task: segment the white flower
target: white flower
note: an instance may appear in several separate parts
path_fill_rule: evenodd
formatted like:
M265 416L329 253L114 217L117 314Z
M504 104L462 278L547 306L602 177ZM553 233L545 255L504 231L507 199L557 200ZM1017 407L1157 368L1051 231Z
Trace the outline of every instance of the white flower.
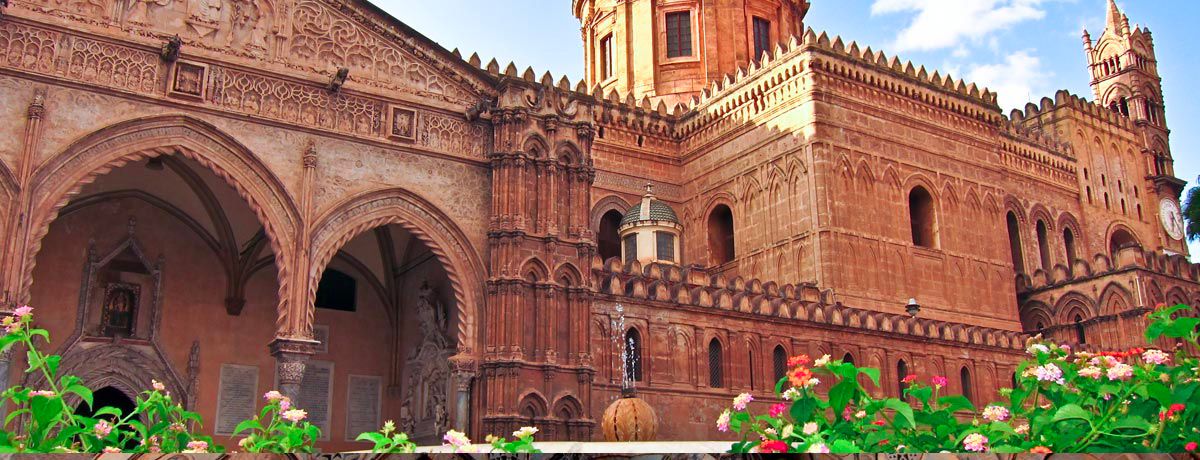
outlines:
M513 436L517 438L524 438L532 436L537 433L539 429L535 427L526 426L521 428L518 430L513 432Z
M818 432L819 428L818 424L814 422L805 423L802 429L802 433L807 436L810 436Z
M1103 375L1103 371L1099 367L1093 366L1088 366L1078 371L1079 376L1094 379L1099 379Z
M829 363L830 359L830 355L826 354L816 360L813 364L814 367L821 367L825 366Z
M1165 365L1169 363L1171 358L1168 354L1160 350L1155 349L1151 349L1145 351L1142 355L1142 360L1147 363L1152 364L1160 364Z
M793 436L794 434L794 425L788 424L782 429L780 437L785 440Z
M454 430L450 430L444 435L443 439L446 443L446 444L460 449L470 444L470 441L465 434L465 433Z
M1063 384L1064 382L1062 370L1058 366L1053 363L1047 363L1047 364L1037 367L1034 372L1039 381L1047 381L1054 382L1058 384Z
M1130 365L1122 363L1115 364L1107 370L1107 377L1111 380L1127 380L1132 377L1134 369Z
M782 395L783 399L793 401L797 399L801 396L799 390L794 387L789 387Z
M730 428L730 423L731 415L729 410L724 410L721 414L716 422L718 430L722 432L728 432Z
M819 378L815 378L810 378L805 384L805 388L809 388L817 386L820 382Z
M1031 345L1027 348L1027 353L1031 355L1037 356L1039 353L1043 354L1047 354L1050 352L1049 348L1045 345L1040 343L1036 343Z
M828 446L822 442L818 442L809 446L806 453L829 453L830 451Z
M734 409L740 411L745 410L748 404L754 400L751 394L747 393L742 393L735 397L732 404Z

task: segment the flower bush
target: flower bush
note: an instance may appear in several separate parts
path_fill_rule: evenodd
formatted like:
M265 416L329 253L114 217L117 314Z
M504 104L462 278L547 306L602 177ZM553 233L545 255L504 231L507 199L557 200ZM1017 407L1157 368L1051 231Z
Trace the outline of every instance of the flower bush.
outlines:
M415 453L416 445L409 439L407 434L396 431L394 422L389 420L384 425L379 432L369 432L361 434L355 439L361 441L369 441L375 443L371 450L374 453Z
M306 421L307 414L304 410L292 407L291 400L277 391L268 391L263 397L267 403L255 418L238 423L234 431L234 436L248 433L238 444L245 452L256 453L311 453L316 451L315 442L321 438L320 428Z
M765 414L755 414L749 406L751 395L739 395L717 421L718 430L742 432L743 440L733 444L731 451L769 453L798 452L821 453L890 452L1194 452L1200 439L1200 371L1197 358L1188 354L1184 345L1172 353L1157 349L1136 349L1102 353L1073 352L1068 346L1055 344L1035 337L1027 343L1029 358L1019 365L1014 388L1001 390L1002 400L979 409L963 396L943 393L948 379L936 375L923 382L914 375L904 376L904 398L872 398L860 382L862 376L878 385L879 371L823 357L812 363L806 355L790 359L788 375L777 384L776 394L786 402L771 405ZM1176 317L1188 307L1182 305L1153 311L1145 336L1149 342L1172 338L1196 351L1200 318ZM814 391L820 376L836 380L824 397Z
M489 435L485 438L492 448L491 453L543 453L533 446L533 437L539 430L535 427L525 426L512 433L514 440L510 441L505 438ZM454 430L450 430L443 437L445 447L449 447L454 452L473 452L474 447L469 439L464 433Z
M17 385L7 389L0 396L14 408L5 419L0 434L0 452L46 452L50 453L89 452L95 453L120 451L136 453L180 452L221 452L221 447L213 443L210 437L195 434L192 430L200 427L201 419L196 413L184 410L180 404L174 401L161 383L153 381L152 388L137 396L134 410L127 414L114 407L97 408L92 417L77 415L65 398L77 398L91 407L93 403L92 391L75 376L58 374L61 356L44 354L37 348L50 342L49 332L32 326L32 308L23 305L0 322L7 332L0 340L0 351L7 351L15 345L21 345L26 349L27 373L36 373L45 380L46 388L33 389ZM9 430L19 419L24 419L20 435Z

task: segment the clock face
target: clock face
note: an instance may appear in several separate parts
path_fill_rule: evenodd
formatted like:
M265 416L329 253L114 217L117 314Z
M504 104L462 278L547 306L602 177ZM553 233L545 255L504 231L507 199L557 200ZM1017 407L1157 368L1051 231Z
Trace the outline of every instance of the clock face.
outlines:
M1185 226L1182 217L1179 205L1174 200L1168 199L1164 199L1160 201L1160 218L1164 229L1169 236L1176 240L1182 240L1184 236Z

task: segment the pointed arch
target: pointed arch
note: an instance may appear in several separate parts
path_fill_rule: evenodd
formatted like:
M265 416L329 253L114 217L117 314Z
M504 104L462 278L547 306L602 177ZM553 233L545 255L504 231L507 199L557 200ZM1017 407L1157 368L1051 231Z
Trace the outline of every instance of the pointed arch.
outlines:
M569 262L564 262L554 269L554 280L556 281L565 279L569 280L569 284L561 287L580 286L583 280L580 270L573 264Z
M262 225L272 248L278 272L277 326L281 335L305 334L296 327L303 322L298 316L300 309L290 304L293 263L293 244L300 215L285 186L257 156L237 140L208 123L185 115L165 115L131 119L108 126L78 139L61 152L36 167L30 181L34 213L30 217L30 235L25 247L30 249L24 255L17 295L19 302L27 302L37 254L52 222L63 207L89 183L116 168L132 162L165 155L179 154L209 169L231 186L246 203Z
M1134 297L1130 291L1116 282L1112 282L1105 287L1100 296L1099 311L1100 315L1109 315L1121 313L1133 307L1133 301Z
M350 197L331 206L314 220L311 244L311 258L308 293L304 306L307 314L302 324L305 332L311 333L314 300L319 277L334 253L359 234L383 225L395 224L410 232L417 240L427 246L444 268L454 293L458 329L455 335L460 346L475 350L479 324L478 319L482 316L484 276L486 272L480 254L453 220L434 205L415 193L398 188L371 191Z
M903 182L900 178L894 166L890 164L885 168L883 176L883 182L887 184L895 190L898 191L903 187Z
M526 138L522 144L522 151L533 158L545 158L550 153L549 143L541 136L537 134L532 134Z

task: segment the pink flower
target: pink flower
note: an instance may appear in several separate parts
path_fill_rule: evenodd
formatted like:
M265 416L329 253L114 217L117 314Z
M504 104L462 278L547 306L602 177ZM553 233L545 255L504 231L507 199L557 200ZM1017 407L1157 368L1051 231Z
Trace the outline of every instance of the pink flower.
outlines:
M208 443L205 441L194 440L187 443L187 450L184 451L187 453L207 453L208 447Z
M1142 360L1148 364L1165 365L1169 363L1171 359L1170 355L1160 350L1154 349L1146 350L1142 355Z
M462 448L468 446L470 442L469 438L464 433L454 430L448 430L443 438L446 444L458 448Z
M769 410L769 415L774 418L777 418L784 414L787 410L787 405L783 403L772 405Z
M6 333L15 333L21 329L22 323L18 321L5 321L4 325Z
M1087 366L1080 370L1079 370L1078 374L1083 377L1094 379L1099 379L1103 375L1103 371L1099 367L1093 366Z
M762 442L759 446L759 453L786 453L788 449L788 444L782 441L775 440L773 441L768 441Z
M120 453L122 452L120 448L116 447L108 446L109 447L104 447L102 450L103 453Z
M291 409L282 412L281 418L290 421L294 423L298 422L306 418L307 414L305 410L299 409Z
M810 436L817 433L819 429L819 425L814 422L809 422L802 426L802 433L807 436Z
M284 399L284 396L280 392L275 390L272 390L264 394L263 398L269 402L275 402Z
M156 391L163 391L165 390L165 386L163 383L156 380L152 380L152 388Z
M944 376L933 376L931 379L931 383L937 388L945 387L948 383L948 379Z
M39 396L49 398L56 396L55 392L47 390L34 390L29 393L30 396Z
M1127 380L1133 376L1133 367L1127 364L1121 363L1117 363L1108 369L1107 376L1110 380Z
M96 436L100 438L104 438L108 436L111 432L113 428L106 420L100 420L93 426L93 432Z
M910 383L916 380L918 375L914 374L907 374L901 381L904 383Z
M730 421L731 415L729 410L725 410L718 418L717 423L716 421L717 429L721 432L728 432L730 428Z
M290 399L289 399L285 397L279 402L281 412L282 411L286 411L290 409L291 408L291 404Z
M753 401L754 399L752 395L748 393L742 393L734 398L733 403L733 409L740 411L744 411L749 403Z
M1040 366L1035 369L1034 373L1039 381L1047 381L1056 383L1062 385L1064 381L1062 370L1058 366L1053 363L1047 363L1047 364Z
M22 306L14 310L13 315L19 317L24 317L32 315L33 307L27 306Z
M1191 452L1192 452L1196 451L1198 446L1197 442L1193 441L1188 443L1184 447L1186 451Z
M807 453L830 453L830 450L828 446L822 442L817 442L817 443L810 445L808 449L807 448Z
M978 433L971 433L964 438L963 444L965 449L968 451L977 452L983 452L987 451L987 443L989 442L988 438Z
M982 413L982 417L989 422L1002 422L1008 420L1011 415L1010 411L1006 407L995 405L990 405L985 407Z

